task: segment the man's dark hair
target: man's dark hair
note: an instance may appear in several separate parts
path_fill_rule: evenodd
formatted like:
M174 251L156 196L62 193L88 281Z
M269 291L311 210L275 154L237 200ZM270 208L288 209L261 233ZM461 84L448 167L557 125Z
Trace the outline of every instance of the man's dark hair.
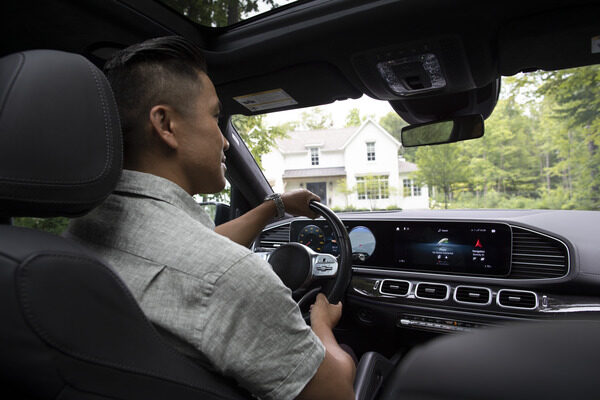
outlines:
M136 148L144 147L149 141L145 131L148 123L149 110L157 104L168 104L178 112L185 115L190 113L201 86L198 72L206 72L206 61L199 47L180 36L168 36L151 39L128 47L116 53L104 66L104 70L112 87L118 105L123 133L125 154L126 158Z

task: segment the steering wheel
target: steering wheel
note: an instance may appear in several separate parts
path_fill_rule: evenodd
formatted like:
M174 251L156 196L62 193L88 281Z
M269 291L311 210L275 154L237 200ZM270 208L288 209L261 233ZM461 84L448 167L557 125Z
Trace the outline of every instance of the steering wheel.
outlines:
M306 306L312 304L311 300L320 292L324 293L331 304L336 304L343 296L351 278L351 268L352 254L351 245L347 230L342 222L333 211L321 203L312 200L309 205L310 209L323 217L330 225L337 240L339 251L339 257L324 253L318 253L301 243L290 243L280 246L271 253L267 260L272 265L273 269L287 287L291 289L295 298L300 297L298 304L303 313Z

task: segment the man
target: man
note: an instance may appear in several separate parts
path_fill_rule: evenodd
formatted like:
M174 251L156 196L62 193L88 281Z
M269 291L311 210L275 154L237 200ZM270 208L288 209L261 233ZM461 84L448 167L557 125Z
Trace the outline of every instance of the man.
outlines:
M199 49L180 37L165 37L147 41L119 52L105 67L119 107L124 137L124 173L115 191L97 210L71 223L67 235L94 249L113 266L128 286L148 317L174 346L189 356L207 360L217 370L236 379L241 385L259 397L266 399L353 399L354 361L340 348L332 332L341 315L341 304L331 306L321 294L311 309L311 329L305 324L289 291L266 263L245 247L277 213L276 201L268 200L243 216L215 228L213 223L192 198L193 194L218 192L225 187L225 152L230 146L218 127L220 104ZM319 198L308 191L296 191L280 196L285 209L295 215L316 216L308 207L309 200Z

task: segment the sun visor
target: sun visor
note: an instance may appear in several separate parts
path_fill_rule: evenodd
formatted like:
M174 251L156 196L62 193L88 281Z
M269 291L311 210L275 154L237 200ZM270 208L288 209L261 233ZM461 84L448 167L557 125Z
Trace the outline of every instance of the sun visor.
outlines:
M251 115L283 110L331 103L337 100L362 97L362 93L349 83L337 68L327 63L321 62L317 63L310 63L288 68L262 75L252 77L226 84L217 85L216 89L224 108L229 115L238 114Z
M499 36L499 70L501 74L506 76L515 74L522 71L561 69L600 63L600 7L594 6L573 9L559 10L512 22L502 27Z

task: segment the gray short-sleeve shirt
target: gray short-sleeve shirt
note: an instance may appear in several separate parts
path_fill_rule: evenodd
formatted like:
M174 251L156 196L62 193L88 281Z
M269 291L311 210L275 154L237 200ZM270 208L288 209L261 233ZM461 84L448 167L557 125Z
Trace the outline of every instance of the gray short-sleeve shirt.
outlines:
M72 221L66 235L92 248L114 268L130 289L147 316L179 350L193 357L204 357L221 373L233 377L244 387L259 397L266 399L294 399L314 375L324 357L324 346L304 321L289 291L266 262L247 249L214 232L214 223L188 193L171 181L149 174L125 170L115 191L102 205L84 217Z

